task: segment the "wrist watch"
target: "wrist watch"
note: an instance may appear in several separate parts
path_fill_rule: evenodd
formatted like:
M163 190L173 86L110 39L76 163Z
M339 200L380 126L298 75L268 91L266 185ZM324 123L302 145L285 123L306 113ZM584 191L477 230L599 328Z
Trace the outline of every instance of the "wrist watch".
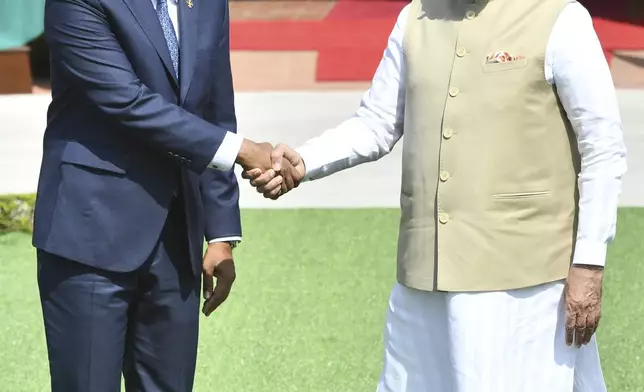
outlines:
M226 241L231 247L231 249L235 249L239 243L239 241Z

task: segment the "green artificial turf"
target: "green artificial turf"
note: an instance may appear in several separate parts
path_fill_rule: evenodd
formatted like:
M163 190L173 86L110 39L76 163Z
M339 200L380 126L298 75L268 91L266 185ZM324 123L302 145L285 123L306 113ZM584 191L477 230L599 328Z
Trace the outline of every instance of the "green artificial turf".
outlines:
M398 210L247 210L243 212L245 241L236 252L238 276L233 295L221 309L208 319L202 318L199 355L195 391L238 392L373 392L375 388L381 364L382 332L388 294L394 280ZM617 241L610 247L605 289L604 312L599 338L604 370L610 391L623 392L644 391L644 282L644 246L639 237L644 228L644 209L621 209ZM35 273L35 254L28 235L15 233L0 238L0 391L21 392L48 391L48 369Z

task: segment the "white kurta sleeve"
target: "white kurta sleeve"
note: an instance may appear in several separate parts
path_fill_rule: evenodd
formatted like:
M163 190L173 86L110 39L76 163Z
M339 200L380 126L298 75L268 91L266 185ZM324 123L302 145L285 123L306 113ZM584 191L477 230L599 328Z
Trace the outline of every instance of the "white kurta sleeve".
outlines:
M576 134L581 160L581 170L578 181L580 195L577 240L573 263L604 266L607 245L615 236L618 199L621 189L621 179L626 170L626 153L621 122L615 90L609 68L590 16L586 9L579 3L571 3L565 7L555 24L548 43L545 68L547 81L555 85L558 95Z
M306 179L311 180L321 178L342 170L367 162L374 161L388 154L403 134L404 92L404 64L402 43L409 6L406 6L401 12L390 36L382 59L376 71L370 88L363 96L359 109L352 117L334 128L327 130L319 136L311 139L296 149L301 155L306 166Z

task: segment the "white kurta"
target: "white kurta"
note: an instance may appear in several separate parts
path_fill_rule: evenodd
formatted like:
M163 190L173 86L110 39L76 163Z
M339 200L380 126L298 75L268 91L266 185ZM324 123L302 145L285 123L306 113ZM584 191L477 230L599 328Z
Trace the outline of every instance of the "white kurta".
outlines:
M563 281L536 287L502 292L472 293L423 292L396 285L392 292L386 326L384 365L378 392L604 392L605 387L595 340L580 349L566 346L562 303ZM589 14L581 4L572 2L559 15L549 39L544 66L546 82L554 86L576 134L581 158L579 217L574 263L604 266L607 244L615 234L617 202L626 165L621 123L612 78ZM318 179L359 164L375 160L389 153L403 134L405 71L403 40L409 6L400 15L390 37L382 60L355 116L298 148L307 167L307 180Z
M530 288L500 292L474 293L444 293L420 291L396 285L391 293L385 331L385 351L383 368L377 392L606 392L595 337L590 344L579 349L565 344L564 312L562 299L563 281Z

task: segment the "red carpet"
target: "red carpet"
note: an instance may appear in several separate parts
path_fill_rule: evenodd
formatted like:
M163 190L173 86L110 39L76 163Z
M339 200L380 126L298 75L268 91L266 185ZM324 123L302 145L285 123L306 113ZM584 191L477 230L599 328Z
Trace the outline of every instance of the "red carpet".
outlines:
M319 21L233 21L231 28L231 50L301 51L318 51L317 81L370 81L384 50L389 35L399 12L409 2L397 1L339 0L326 19ZM626 11L627 7L617 7L615 0L605 12L596 11L594 7L590 7L592 14L610 15L610 19L595 18L595 27L609 59L611 51L622 50L644 50L644 19L638 19L638 23L623 22L634 17L633 13Z
M378 0L373 0L369 1L365 0L344 0L337 3L326 18L328 20L350 20L369 19L373 18L377 19L382 18L394 21L402 9L409 2Z

